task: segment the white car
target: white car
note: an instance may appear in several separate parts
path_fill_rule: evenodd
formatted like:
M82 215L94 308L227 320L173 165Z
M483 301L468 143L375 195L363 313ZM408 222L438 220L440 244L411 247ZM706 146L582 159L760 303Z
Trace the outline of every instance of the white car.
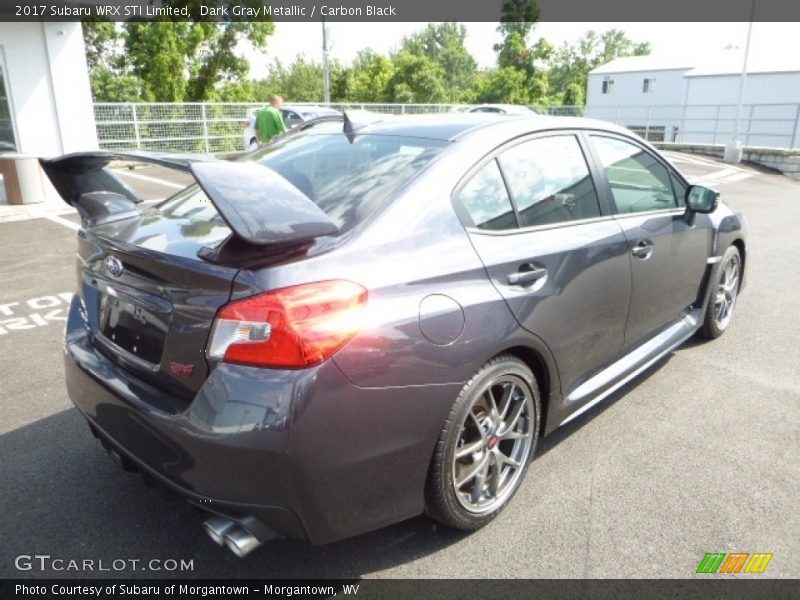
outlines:
M525 115L539 114L525 105L504 104L480 104L482 105L473 106L466 109L465 112L474 113L495 113L502 114Z
M341 115L341 112L330 108L319 106L302 106L284 105L279 109L283 117L287 130L293 128L310 119L322 116L333 115ZM255 131L255 123L258 112L262 110L263 106L260 106L247 109L245 124L245 128L243 134L243 145L246 150L252 150L257 147L257 143Z

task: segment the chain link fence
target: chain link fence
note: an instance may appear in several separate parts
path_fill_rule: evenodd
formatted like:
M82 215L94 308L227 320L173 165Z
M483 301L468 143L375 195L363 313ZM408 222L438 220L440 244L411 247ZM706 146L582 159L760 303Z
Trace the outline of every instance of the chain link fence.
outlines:
M100 148L108 150L137 149L164 150L180 152L219 153L244 149L243 133L250 113L264 105L253 103L94 103L94 113ZM291 103L297 107L326 106L338 110L363 110L392 115L444 113L464 111L469 105L428 104L333 103L325 105L321 103ZM583 115L583 106L537 106L533 109L542 114L578 116Z

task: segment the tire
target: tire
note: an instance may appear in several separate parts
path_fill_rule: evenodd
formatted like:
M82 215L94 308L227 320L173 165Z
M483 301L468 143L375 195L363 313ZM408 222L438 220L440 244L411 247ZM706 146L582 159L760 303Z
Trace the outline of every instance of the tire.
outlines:
M534 454L539 432L540 396L534 375L522 361L511 355L500 355L487 362L464 386L456 399L440 434L431 463L426 484L426 514L452 528L469 531L480 528L492 520L508 503L520 486Z
M706 311L703 324L699 331L699 335L708 339L714 339L722 335L730 325L736 305L741 281L742 265L740 253L735 246L730 246L723 255L718 272L711 288L711 295Z

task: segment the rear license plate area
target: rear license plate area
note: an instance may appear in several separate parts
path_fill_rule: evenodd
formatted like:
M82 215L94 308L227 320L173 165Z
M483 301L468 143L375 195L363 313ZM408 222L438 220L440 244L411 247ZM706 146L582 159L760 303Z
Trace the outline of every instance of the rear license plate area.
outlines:
M135 303L111 294L105 293L101 301L101 334L109 341L120 348L141 359L153 364L160 363L168 325L164 317Z

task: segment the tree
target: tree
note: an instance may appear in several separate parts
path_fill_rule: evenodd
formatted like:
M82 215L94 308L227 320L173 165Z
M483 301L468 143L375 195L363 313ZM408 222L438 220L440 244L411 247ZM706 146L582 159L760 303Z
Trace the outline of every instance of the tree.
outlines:
M394 72L387 86L391 101L401 103L442 103L448 101L447 95L444 85L444 73L442 67L426 56L412 53L404 49L393 58Z
M350 71L352 79L352 86L348 100L360 102L387 102L390 94L389 85L395 73L395 65L390 59L367 48L367 49L359 51L351 66Z
M422 31L406 37L401 43L401 53L406 52L415 56L424 57L441 69L442 79L441 85L446 102L461 102L468 96L474 84L477 72L477 63L465 46L466 29L463 24L450 23L428 24Z
M503 43L493 45L497 56L497 62L499 68L510 67L524 72L529 76L533 76L533 54L528 45L528 37L539 18L539 11L538 6L534 0L507 0L503 3L501 21L497 30L503 34Z
M197 13L196 19L190 22L165 19L154 21L131 21L118 25L106 22L86 22L83 27L85 44L94 98L98 101L141 100L167 102L197 101L224 99L226 91L240 97L247 92L241 83L247 78L249 62L237 54L237 44L246 39L257 49L264 49L274 29L274 23L234 20L229 22L203 21L199 14L197 2L179 2L174 0L165 4L176 6L188 5L193 14Z
M649 43L636 43L629 39L623 31L611 29L598 36L595 31L590 31L585 34L574 44L565 43L557 50L551 53L548 60L550 84L554 89L568 91L572 85L579 86L583 99L588 79L588 73L593 69L618 57L624 56L649 54L650 48ZM576 98L573 91L572 97Z

